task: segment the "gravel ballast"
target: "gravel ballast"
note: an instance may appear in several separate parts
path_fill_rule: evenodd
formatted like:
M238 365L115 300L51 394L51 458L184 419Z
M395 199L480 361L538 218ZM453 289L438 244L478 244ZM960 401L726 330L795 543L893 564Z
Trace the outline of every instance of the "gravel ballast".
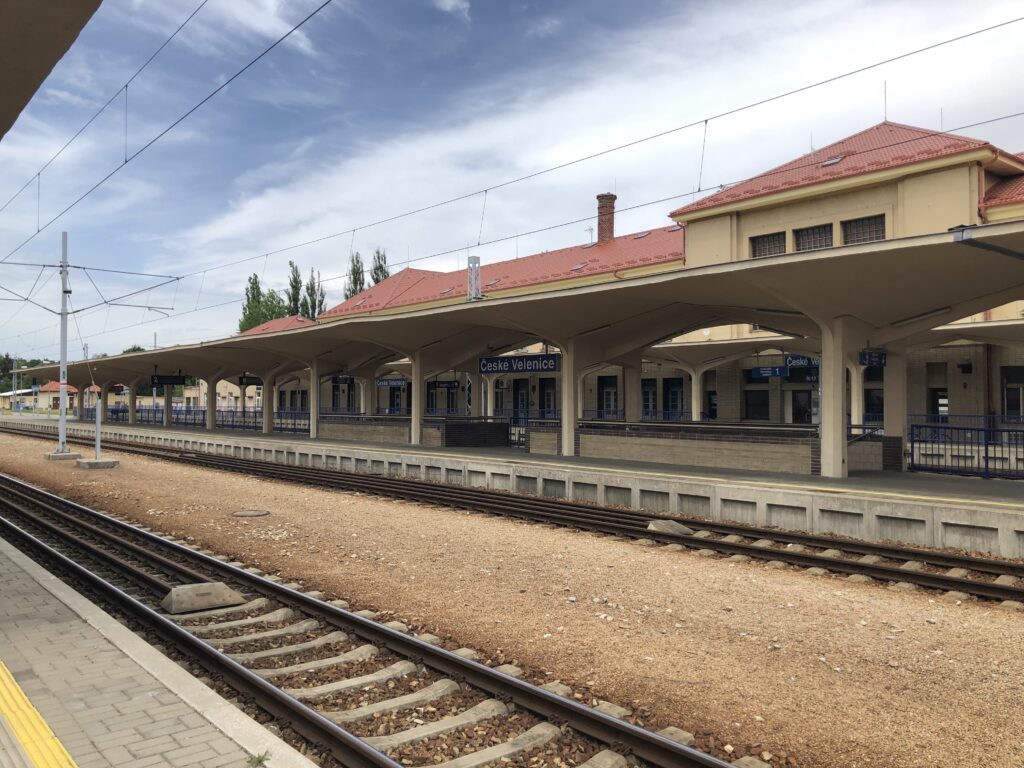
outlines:
M750 563L738 563L493 517L356 494L326 491L111 452L122 461L119 469L102 474L41 460L43 441L0 434L0 470L101 510L110 511L240 560L351 601L353 607L392 611L393 617L440 636L447 647L467 646L526 668L531 678L559 679L590 700L595 697L648 712L645 726L678 726L721 745L753 745L772 755L771 766L940 768L969 765L1024 765L1024 719L1020 680L1024 678L1024 615L982 602L951 603L923 590L905 592ZM256 505L272 514L258 518L233 518L232 511ZM343 697L348 707L376 699L376 690ZM397 682L392 695L412 688L408 679ZM285 646L321 634L312 633L279 643Z

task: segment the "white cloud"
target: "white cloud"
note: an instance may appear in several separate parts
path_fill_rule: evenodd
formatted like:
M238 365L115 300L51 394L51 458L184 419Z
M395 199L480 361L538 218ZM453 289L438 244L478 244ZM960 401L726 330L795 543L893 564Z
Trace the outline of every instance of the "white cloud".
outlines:
M556 35L563 28L563 21L560 17L547 16L538 20L527 29L525 34L529 38L533 38L542 39Z
M468 23L470 20L470 0L433 0L433 4L438 10L458 16L462 18Z

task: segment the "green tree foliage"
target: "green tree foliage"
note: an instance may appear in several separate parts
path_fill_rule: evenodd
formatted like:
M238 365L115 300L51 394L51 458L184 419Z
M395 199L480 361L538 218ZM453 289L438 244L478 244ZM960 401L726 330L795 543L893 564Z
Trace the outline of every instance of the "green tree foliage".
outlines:
M309 279L306 282L303 295L300 302L300 307L299 314L310 319L315 319L317 315L325 311L326 294L321 282L319 270L314 273L311 267Z
M137 344L135 344L123 350L122 354L141 352L146 351L144 347Z
M249 277L245 291L245 301L243 305L242 315L239 321L239 332L243 332L270 320L288 316L287 307L284 300L273 290L263 290L258 275L254 273Z
M350 264L348 278L345 285L344 291L344 295L346 299L350 298L355 295L362 292L366 287L363 263L360 255L357 251L352 254Z
M292 316L299 315L301 311L301 300L303 285L300 272L298 267L294 262L289 261L290 271L288 281L288 286L285 293L286 312L286 316Z
M371 279L373 286L390 277L390 273L387 260L386 252L379 248L374 251L371 272Z

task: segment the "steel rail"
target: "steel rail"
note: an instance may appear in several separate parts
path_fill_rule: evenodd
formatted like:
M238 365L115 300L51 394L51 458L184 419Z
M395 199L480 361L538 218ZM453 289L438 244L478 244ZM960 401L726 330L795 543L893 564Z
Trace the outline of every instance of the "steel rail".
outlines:
M322 746L346 766L354 768L404 768L397 763L235 661L181 627L119 589L88 569L54 549L0 515L0 529L30 547L46 560L88 584L126 612L179 649L195 658L209 671L225 678L235 690L253 697L262 709L281 719L305 738Z
M680 544L689 548L702 548L764 560L775 560L850 574L858 573L890 581L905 581L936 589L961 591L988 599L1024 601L1024 588L847 560L821 555L669 534L655 534L645 529L647 521L663 519L720 533L728 533L846 551L906 561L918 561L937 567L959 567L992 575L1012 575L1024 578L1024 565L992 559L939 553L915 548L891 546L726 523L591 506L572 502L520 496L493 490L440 485L422 481L286 465L274 462L137 446L127 441L117 441L126 451L184 463L278 479L289 482L308 483L411 500L518 517L591 530L604 526L603 532Z
M374 644L386 646L401 656L417 659L434 670L461 678L471 685L502 699L511 700L521 707L555 722L564 723L573 729L610 745L622 748L639 758L661 768L730 768L730 764L573 700L559 695L391 628L184 546L84 506L25 484L6 475L0 475L0 481L24 486L54 503L58 503L88 517L102 520L110 526L197 562L251 589L274 597L328 623L347 629ZM218 656L223 655L186 632L187 636ZM150 613L180 630L181 628L147 608ZM0 518L0 527L14 526ZM397 766L390 761L373 765ZM260 678L264 686L270 685Z
M42 519L37 515L8 499L0 499L0 511L10 510L70 546L78 548L161 596L165 595L173 585L145 571L133 567L109 552L88 542L79 539L72 534Z
M91 535L102 538L113 543L117 547L130 552L136 556L157 564L159 568L178 576L187 583L198 583L211 581L207 575L150 551L122 537L114 536L98 527L69 515L56 507L27 493L8 481L21 482L0 472L0 494L5 494L36 505L43 509L49 514L68 524L75 525L88 531ZM52 525L30 512L21 512L30 516L41 525L48 526ZM0 498L0 503L6 501ZM39 489L32 489L33 493Z

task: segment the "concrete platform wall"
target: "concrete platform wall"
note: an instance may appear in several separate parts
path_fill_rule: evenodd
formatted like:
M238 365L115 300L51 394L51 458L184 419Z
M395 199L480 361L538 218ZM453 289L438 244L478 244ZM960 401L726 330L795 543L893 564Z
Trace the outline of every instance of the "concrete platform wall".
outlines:
M140 444L351 472L398 476L434 482L532 494L628 508L646 509L669 516L699 517L823 533L833 533L872 541L889 540L918 545L959 548L1024 559L1024 513L1001 509L994 504L973 506L901 499L895 494L876 494L781 484L777 481L725 480L584 466L569 463L514 461L503 458L369 447L213 433L168 432L111 425L104 432L110 437ZM0 424L48 433L57 431L53 423L34 423L19 419L0 419ZM90 428L70 424L70 434L92 435Z

